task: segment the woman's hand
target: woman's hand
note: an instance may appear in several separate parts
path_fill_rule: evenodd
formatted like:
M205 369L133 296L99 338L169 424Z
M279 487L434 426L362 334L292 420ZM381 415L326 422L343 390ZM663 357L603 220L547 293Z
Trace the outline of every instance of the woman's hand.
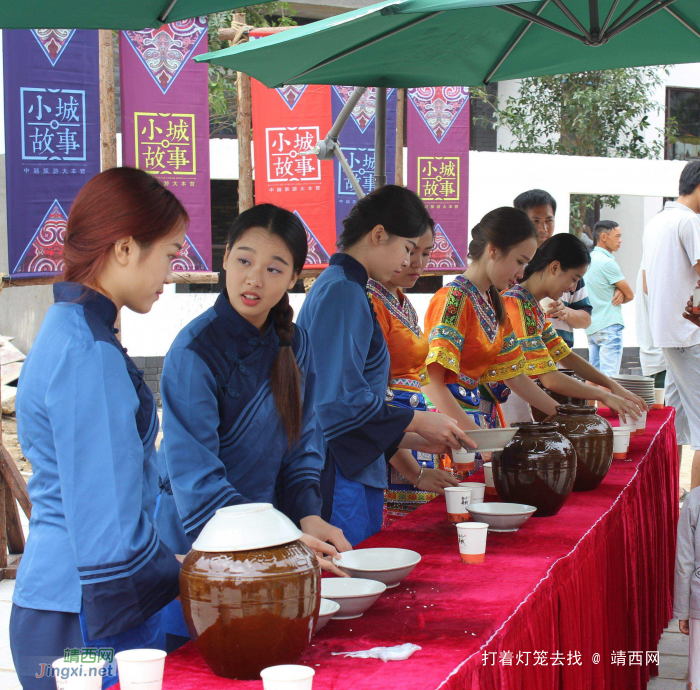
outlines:
M335 546L338 552L342 552L352 550L352 546L345 538L342 530L331 525L318 516L308 516L300 520L300 526L303 532L323 542L329 542Z
M648 406L642 398L629 391L616 382L614 384L610 389L613 394L619 397L621 397L637 405L640 411L641 412L648 411Z
M627 416L630 416L635 421L641 417L638 406L626 399L611 393L607 393L602 396L601 402L606 405L612 410L617 412L623 422L627 423Z
M337 558L342 560L342 556L338 552L335 547L320 540L308 534L304 533L300 539L304 544L314 552L319 562L321 569L332 573L341 577L350 577L340 569L333 563L333 558Z
M453 418L441 413L419 411L414 414L414 418L407 431L414 431L430 442L437 445L447 445L454 449L459 449L463 447L476 448L476 443L463 431L459 427Z
M689 620L679 620L679 628L680 632L686 635L689 635Z
M416 485L418 489L429 492L444 495L444 490L446 487L459 485L459 480L442 470L425 468L420 479Z
M693 311L693 298L691 297L688 301L683 314L682 313L683 317L695 325L700 327L700 314L695 314ZM700 287L700 281L698 286Z
M566 321L568 314L567 308L560 299L549 305L546 315L549 320L553 319L557 319L562 321Z

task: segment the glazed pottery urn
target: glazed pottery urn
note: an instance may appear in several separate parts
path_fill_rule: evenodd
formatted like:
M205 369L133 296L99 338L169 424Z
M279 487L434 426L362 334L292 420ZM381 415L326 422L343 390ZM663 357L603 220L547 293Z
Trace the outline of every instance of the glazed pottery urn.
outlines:
M556 425L549 423L527 423L512 424L519 429L516 435L500 454L494 454L493 467L494 480L497 493L504 502L532 505L538 508L533 517L545 517L555 515L565 503L573 487L576 476L577 458L575 449L571 442L558 431Z
M556 402L561 405L569 404L578 405L586 405L588 401L581 399L575 398L551 391L546 388L538 378L534 381L544 392ZM547 414L536 408L531 406L533 418L536 422L543 421L547 418ZM562 369L558 372L578 380L584 382L582 378L576 375L574 371L569 369Z
M586 405L565 405L557 407L557 413L547 420L558 425L559 432L571 441L577 453L577 468L573 491L588 491L597 488L603 480L611 465L613 457L613 431L608 421L596 413L596 408Z
M314 554L298 539L303 534L289 519L270 504L246 504L219 509L203 529L183 563L180 575L181 602L187 627L196 648L216 675L232 679L259 680L261 669L276 665L295 664L310 642L318 616L320 604L320 567Z

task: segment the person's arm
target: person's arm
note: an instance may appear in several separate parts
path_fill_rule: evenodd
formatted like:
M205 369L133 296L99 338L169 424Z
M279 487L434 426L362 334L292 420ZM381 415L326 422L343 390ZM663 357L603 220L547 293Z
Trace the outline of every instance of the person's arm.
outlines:
M419 489L433 493L444 495L444 489L449 486L457 486L460 482L448 473L438 469L423 468L418 462L410 451L406 450L400 450L390 459L390 464L412 484Z
M525 374L521 374L518 376L508 380L507 385L510 387L511 391L530 404L548 415L552 415L556 413L556 409L559 404L537 386L534 381Z
M691 296L686 305L683 317L695 325L700 327L700 314L695 314L693 311L693 297ZM700 282L699 280L696 287L700 287Z
M571 306L565 306L560 300L550 307L546 315L548 319L557 319L566 323L575 329L584 329L589 327L591 323L591 312L584 308Z
M121 354L111 343L98 341L85 346L71 342L52 372L45 399L55 447L62 507L68 534L79 576L82 594L82 608L90 639L97 639L118 634L145 621L178 596L180 564L170 549L162 543L143 505L145 448L138 431L135 415L139 407L139 400Z
M698 516L698 504L691 492L686 499L682 508L677 528L676 556L675 565L673 611L673 616L681 621L687 621L690 616L691 579L696 568L695 539L695 533Z
M435 362L428 365L428 370L430 381L427 385L422 386L431 401L439 411L457 421L460 428L466 431L480 429L474 421L461 407L445 384L445 379L446 369L440 364Z
M173 346L166 357L161 378L161 391L163 414L163 439L160 450L164 455L171 488L184 529L190 539L195 539L218 508L250 502L228 482L225 466L219 457L219 426L220 422L216 380L210 369L192 349Z
M615 290L612 301L613 305L617 306L631 302L634 298L634 294L632 288L626 280L621 280L615 283Z

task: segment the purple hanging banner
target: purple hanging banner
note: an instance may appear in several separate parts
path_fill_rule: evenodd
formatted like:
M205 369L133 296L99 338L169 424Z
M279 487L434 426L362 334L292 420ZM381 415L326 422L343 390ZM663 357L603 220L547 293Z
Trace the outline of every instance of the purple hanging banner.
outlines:
M41 29L37 30L3 30L3 55L8 241L10 275L24 277L36 274L60 274L63 270L63 244L68 214L74 198L85 183L100 170L99 70L98 63L98 31Z
M469 91L467 87L423 87L408 90L407 107L408 187L419 194L436 223L434 250L427 270L447 270L463 267L468 243L468 173L470 133Z
M209 142L208 68L206 64L197 64L190 58L207 51L207 25L206 16L176 22L153 29L120 32L119 46L120 58L122 153L124 165L140 168L155 176L181 200L191 219L184 246L173 261L173 269L180 271L208 270L211 265L211 220Z
M370 87L361 98L340 134L339 141L345 156L364 192L369 193L374 187L376 88ZM334 164L335 205L336 213L336 232L338 236L342 233L342 222L357 200L357 196L339 162L336 158ZM387 145L386 150L387 184L393 184L395 175L396 127L396 110L397 94L395 88L387 91ZM332 116L334 122L354 90L353 86L333 86L331 90Z

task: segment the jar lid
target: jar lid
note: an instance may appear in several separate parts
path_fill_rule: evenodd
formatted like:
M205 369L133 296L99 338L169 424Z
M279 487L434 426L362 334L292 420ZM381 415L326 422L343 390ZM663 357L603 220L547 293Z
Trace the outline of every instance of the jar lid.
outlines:
M545 420L541 422L518 422L510 424L513 427L517 427L520 431L524 431L530 433L557 431L559 427L557 423L552 421Z
M299 539L302 533L289 518L268 503L248 503L220 508L206 524L193 544L192 549L196 551L221 553L259 549L282 545Z
M567 404L565 405L561 405L556 408L558 414L595 414L597 411L595 407L590 405L579 405Z

